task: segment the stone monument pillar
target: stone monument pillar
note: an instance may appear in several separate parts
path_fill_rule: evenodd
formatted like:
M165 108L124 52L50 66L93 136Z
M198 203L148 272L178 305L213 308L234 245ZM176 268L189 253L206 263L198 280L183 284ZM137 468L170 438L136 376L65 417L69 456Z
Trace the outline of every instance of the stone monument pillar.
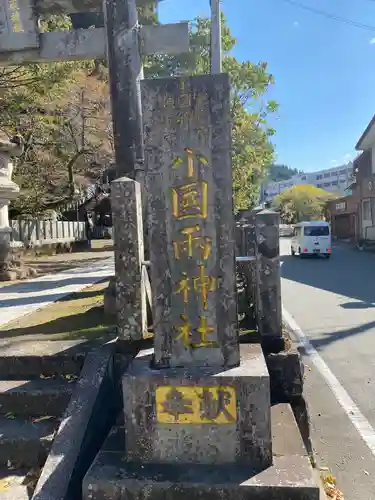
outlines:
M260 344L242 345L239 350L235 287L234 227L232 191L230 109L230 84L228 75L216 75L148 80L142 81L142 100L144 113L145 159L148 203L148 225L154 329L154 353L142 352L133 360L122 379L124 408L123 447L119 458L112 452L111 445L121 434L111 435L84 479L84 500L134 499L163 500L201 499L220 500L319 500L319 489L314 484L307 459L299 457L272 457L269 374Z
M23 150L23 139L19 136L9 138L5 132L0 131L0 274L6 271L12 258L12 252L10 243L11 235L11 229L9 225L8 206L11 201L18 197L19 192L19 188L12 180L13 165L11 161L11 156L19 156Z
M272 461L271 442L269 377L260 346L248 346L249 355L240 361L237 321L235 286L234 226L232 195L230 104L230 85L227 75L186 78L152 80L143 82L142 102L144 107L146 171L149 221L150 253L154 324L154 356L135 360L123 379L127 456L129 460L146 463L245 464L257 470L270 466Z

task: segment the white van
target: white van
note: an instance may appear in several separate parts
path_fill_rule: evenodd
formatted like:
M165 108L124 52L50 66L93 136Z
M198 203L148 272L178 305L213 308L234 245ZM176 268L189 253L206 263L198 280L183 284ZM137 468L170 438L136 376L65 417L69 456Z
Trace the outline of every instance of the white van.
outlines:
M294 255L298 253L301 257L308 255L313 255L317 254L329 258L331 254L331 232L329 223L322 221L313 221L301 222L295 225L291 245L291 254Z

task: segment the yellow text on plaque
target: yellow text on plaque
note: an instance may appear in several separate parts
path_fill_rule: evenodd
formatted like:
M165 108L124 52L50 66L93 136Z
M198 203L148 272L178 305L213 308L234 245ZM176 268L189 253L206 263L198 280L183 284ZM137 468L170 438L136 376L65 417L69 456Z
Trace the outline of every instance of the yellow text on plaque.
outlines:
M194 386L161 386L156 388L156 419L158 423L165 424L235 424L237 419L236 396L234 388L229 386L202 387Z
M201 260L207 260L211 254L212 246L212 239L206 236L199 235L200 228L199 224L194 226L186 227L179 232L185 237L179 241L172 241L175 259L179 260L183 255L189 258L193 258L195 249L199 251Z
M172 188L172 213L177 220L182 220L192 218L199 218L206 219L208 214L208 184L204 181L200 181L198 182L194 182L181 186Z

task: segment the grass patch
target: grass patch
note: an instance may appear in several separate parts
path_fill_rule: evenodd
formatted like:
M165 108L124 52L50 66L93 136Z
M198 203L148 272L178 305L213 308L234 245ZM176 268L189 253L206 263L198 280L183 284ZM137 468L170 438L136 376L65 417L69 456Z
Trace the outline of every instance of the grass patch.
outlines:
M34 335L41 340L56 340L61 341L68 340L107 341L115 336L115 318L104 313L104 292L108 285L107 280L77 292L35 312L5 325L0 330L0 338L4 338Z

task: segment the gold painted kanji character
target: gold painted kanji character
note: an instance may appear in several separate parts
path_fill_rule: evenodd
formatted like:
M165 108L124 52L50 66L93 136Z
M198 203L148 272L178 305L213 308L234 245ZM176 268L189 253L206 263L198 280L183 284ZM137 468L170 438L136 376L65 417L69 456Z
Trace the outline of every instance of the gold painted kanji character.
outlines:
M189 285L189 279L186 273L184 271L182 274L182 278L179 282L178 287L176 291L176 294L180 293L182 294L184 303L187 304L188 302L188 296L189 292L191 289Z
M214 333L215 329L207 325L207 318L204 316L199 316L200 323L198 328L193 330L192 325L189 321L187 315L181 313L180 318L182 319L183 323L177 326L178 335L175 340L182 340L185 346L185 347L200 348L219 347L218 341L212 341L208 340L208 336ZM192 335L193 331L197 332L199 335L199 342L195 343L192 342Z
M187 157L187 175L189 179L193 178L194 174L194 157L203 165L208 165L208 159L203 155L199 153L194 153L191 148L185 148L184 151ZM172 168L175 169L180 167L184 163L184 159L179 156L172 162Z
M185 347L189 347L190 345L192 326L189 322L188 318L185 314L181 314L180 317L181 318L183 322L182 324L177 326L176 328L179 334L176 338L176 340L178 340L182 339L183 343L184 343Z
M199 316L200 321L200 325L195 331L199 333L200 339L200 343L192 343L190 344L192 348L202 348L215 347L219 347L218 341L211 341L207 339L208 335L214 333L215 329L207 325L207 318L204 316Z
M199 265L200 271L199 277L193 278L193 287L196 292L200 292L202 303L203 309L207 311L207 303L208 293L216 291L217 282L216 278L210 276L206 276L205 273L204 265Z
M198 217L199 218L206 219L208 214L208 184L204 181L199 182L195 182L181 186L172 188L172 213L177 220L181 220Z
M194 237L200 230L200 226L198 225L187 227L179 232L186 237L180 241L173 241L174 256L178 260L180 259L181 255L185 254L188 258L192 258L194 253L194 249L199 249L201 252L201 256L202 260L207 260L210 255L212 247L212 239L208 237L200 235Z

